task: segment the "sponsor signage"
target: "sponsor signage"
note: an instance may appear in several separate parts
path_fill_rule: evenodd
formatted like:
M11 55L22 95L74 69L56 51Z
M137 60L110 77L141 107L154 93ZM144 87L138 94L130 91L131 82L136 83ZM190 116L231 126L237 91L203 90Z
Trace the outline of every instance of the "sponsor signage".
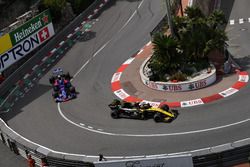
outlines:
M130 96L122 89L120 89L116 91L115 90L114 94L119 97L119 98L123 100L124 99Z
M209 85L210 85L216 81L216 73L215 73L204 79L199 80L194 82L182 82L178 83L162 82L155 82L146 80L142 81L149 87L153 89L170 92L176 92L187 91L199 89L206 87Z
M159 107L160 103L161 102L155 102L144 100L141 102L139 103L142 104L149 104L153 107Z
M193 164L191 155L181 155L179 156L172 156L164 157L146 158L138 159L126 160L114 161L110 161L94 162L95 167L193 167Z
M54 35L54 31L52 23L49 24L41 29L37 32L31 35L20 42L6 52L0 56L0 71L2 71L7 68L11 65L27 55L29 53L36 48L46 41L52 36Z
M48 10L46 10L22 25L13 31L9 33L11 41L13 46L20 42L31 35L35 33L43 27L51 23L51 18Z
M8 50L13 46L9 35L10 34L6 34L0 37L0 54L1 54Z
M238 90L234 88L230 88L224 91L219 93L221 96L226 97L227 97L237 92L238 92Z
M247 75L240 75L239 77L239 81L242 82L248 82L249 78L249 76Z
M120 80L121 74L123 73L120 72L118 72L114 74L111 81L112 83Z
M204 104L202 100L200 99L196 99L194 100L186 101L182 101L181 103L181 107L187 107L199 105Z
M6 34L0 38L0 72L4 70L19 60L24 57L33 50L39 46L50 38L55 34L49 11L50 10L46 10L35 17L31 19L16 29L12 31L8 34Z

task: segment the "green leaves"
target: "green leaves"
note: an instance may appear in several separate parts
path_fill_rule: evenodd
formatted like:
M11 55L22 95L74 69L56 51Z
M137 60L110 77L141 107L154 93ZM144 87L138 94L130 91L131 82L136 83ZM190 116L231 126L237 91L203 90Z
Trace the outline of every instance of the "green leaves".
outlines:
M196 68L200 62L208 61L207 57L208 53L215 49L221 50L224 48L224 44L227 39L227 37L223 27L225 25L226 21L225 17L222 11L216 10L207 17L206 17L198 7L187 7L185 11L186 16L182 17L176 16L174 17L173 21L175 36L167 36L162 33L156 34L153 38L153 55L149 64L149 67L152 71L154 75L161 79L166 74L173 75L187 67L191 65ZM208 63L203 63L205 67ZM178 76L184 77L178 73Z

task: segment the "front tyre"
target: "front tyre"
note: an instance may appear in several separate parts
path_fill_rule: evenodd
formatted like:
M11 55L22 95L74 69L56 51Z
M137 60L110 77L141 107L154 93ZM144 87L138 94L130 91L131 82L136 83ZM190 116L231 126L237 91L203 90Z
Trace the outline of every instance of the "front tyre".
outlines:
M156 113L154 116L154 121L157 122L161 122L162 121L162 117L160 113Z

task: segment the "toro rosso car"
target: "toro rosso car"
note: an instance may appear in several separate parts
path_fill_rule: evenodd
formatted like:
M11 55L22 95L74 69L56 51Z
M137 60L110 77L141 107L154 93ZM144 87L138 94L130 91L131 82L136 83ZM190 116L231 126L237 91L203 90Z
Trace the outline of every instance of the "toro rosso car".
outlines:
M109 105L109 106L111 110L111 117L115 119L122 118L142 119L143 120L151 118L153 118L155 122L172 122L178 115L178 110L170 110L168 105L165 104L159 107L153 107L149 104L141 103L143 104L137 103L122 102L116 99Z
M52 95L55 101L55 102L60 103L58 102L63 102L76 98L76 91L74 86L72 86L70 81L72 77L69 74L69 73L64 74L62 69L61 68L57 68L53 70L52 75L53 73L52 77L50 77L49 81L53 88L53 92Z

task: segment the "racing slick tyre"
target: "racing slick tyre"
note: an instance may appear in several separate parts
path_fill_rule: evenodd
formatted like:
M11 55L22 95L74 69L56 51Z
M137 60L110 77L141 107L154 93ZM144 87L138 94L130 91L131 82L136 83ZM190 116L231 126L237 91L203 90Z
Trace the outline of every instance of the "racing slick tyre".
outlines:
M149 112L145 111L141 113L141 118L142 120L146 120L148 117L148 113Z
M53 90L56 92L60 91L59 90L59 87L57 86L53 86Z
M65 85L66 88L68 88L72 87L71 83L69 82L68 81Z
M162 120L162 115L159 113L155 113L154 116L154 121L157 122L161 122Z
M111 116L113 119L117 119L121 116L119 116L119 112L117 111L111 111Z
M71 81L69 80L72 78L69 73L66 73L64 76L65 80Z
M70 93L74 93L75 95L76 92L75 87L72 86L69 88L70 92Z
M165 111L169 111L169 106L167 104L163 104L160 108Z
M55 80L55 77L53 77L49 78L49 80L50 84L54 84Z
M54 99L60 96L59 95L57 92L53 92L52 95Z

